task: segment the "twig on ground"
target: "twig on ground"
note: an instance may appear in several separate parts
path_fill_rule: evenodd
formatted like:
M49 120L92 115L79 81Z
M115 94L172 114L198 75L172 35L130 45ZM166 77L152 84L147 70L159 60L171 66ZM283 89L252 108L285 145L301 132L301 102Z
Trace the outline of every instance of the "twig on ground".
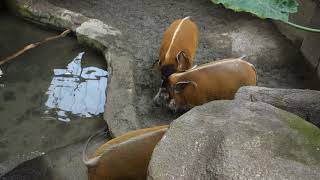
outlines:
M12 55L7 57L4 59L0 61L0 65L4 64L4 63L8 62L24 53L25 52L38 46L46 42L63 37L64 37L72 31L69 29L66 30L61 33L61 34L54 36L46 38L44 40L31 44L30 44L26 46L21 50L17 52Z

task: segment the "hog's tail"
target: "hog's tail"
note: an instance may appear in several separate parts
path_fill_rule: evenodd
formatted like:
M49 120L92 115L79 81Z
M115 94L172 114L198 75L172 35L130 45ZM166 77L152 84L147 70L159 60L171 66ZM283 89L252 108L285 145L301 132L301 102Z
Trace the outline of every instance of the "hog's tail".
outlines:
M93 138L103 134L106 133L104 129L100 130L94 134L89 137L85 145L82 153L82 157L83 163L87 166L91 166L96 164L98 159L101 157L97 157L90 159L88 159L87 154L86 156L87 152L88 146L91 141Z
M257 71L254 65L251 63L247 61L246 61L251 67L254 71L256 74L257 76ZM238 58L238 59L242 60L247 57L246 55L242 55L242 56ZM258 79L256 75L256 84L258 84L257 81L258 83Z
M186 20L191 18L191 16L186 16L188 17L183 18L183 20Z
M246 55L242 55L242 56L237 59L240 59L242 60L247 57Z

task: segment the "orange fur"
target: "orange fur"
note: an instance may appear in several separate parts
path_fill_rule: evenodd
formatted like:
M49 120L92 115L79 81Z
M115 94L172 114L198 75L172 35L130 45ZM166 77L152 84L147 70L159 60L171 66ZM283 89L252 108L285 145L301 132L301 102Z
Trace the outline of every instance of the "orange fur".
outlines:
M132 131L111 140L99 147L95 152L91 159L98 158L95 164L88 166L88 174L89 180L104 180L133 179L137 180L141 179L146 179L147 175L147 168L154 148L163 135L166 131L169 125L163 125L165 126L160 126Z
M185 72L172 74L169 78L168 87L167 87L170 97L174 99L175 103L178 107L184 105L195 106L200 105L213 100L233 99L236 92L242 86L256 86L256 72L252 64L238 58L239 59L228 59L224 60L216 61L193 68Z
M192 67L194 57L198 42L198 32L197 27L188 17L183 19L179 19L174 21L166 30L163 35L163 38L161 44L159 56L159 62L157 68L160 72L162 67L166 65L172 65L176 68L176 72L181 72L186 70ZM175 57L183 50L186 60L185 61L178 63Z

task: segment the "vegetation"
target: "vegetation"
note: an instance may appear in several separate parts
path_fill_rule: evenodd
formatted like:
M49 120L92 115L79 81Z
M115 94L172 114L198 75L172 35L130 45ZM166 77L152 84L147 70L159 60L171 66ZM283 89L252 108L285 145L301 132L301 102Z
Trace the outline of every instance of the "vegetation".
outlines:
M223 4L225 8L231 9L237 12L248 12L257 16L261 18L268 18L281 21L296 28L312 32L319 32L320 34L320 29L317 29L301 26L289 21L289 14L298 12L298 7L299 5L296 0L211 0L213 3L218 4Z

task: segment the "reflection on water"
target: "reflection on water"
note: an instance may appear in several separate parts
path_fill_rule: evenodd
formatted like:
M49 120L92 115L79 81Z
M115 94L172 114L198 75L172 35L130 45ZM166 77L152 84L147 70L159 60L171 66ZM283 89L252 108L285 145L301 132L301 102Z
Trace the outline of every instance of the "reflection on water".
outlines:
M106 98L105 90L107 86L107 71L100 69L96 67L88 67L82 68L81 63L84 52L80 52L67 66L67 69L54 69L54 75L50 86L47 91L48 99L45 104L49 109L44 113L49 114L56 114L59 120L67 122L71 121L68 115L69 113L81 116L82 117L91 117L94 115L98 115L104 111L104 106ZM44 118L50 118L49 116Z

